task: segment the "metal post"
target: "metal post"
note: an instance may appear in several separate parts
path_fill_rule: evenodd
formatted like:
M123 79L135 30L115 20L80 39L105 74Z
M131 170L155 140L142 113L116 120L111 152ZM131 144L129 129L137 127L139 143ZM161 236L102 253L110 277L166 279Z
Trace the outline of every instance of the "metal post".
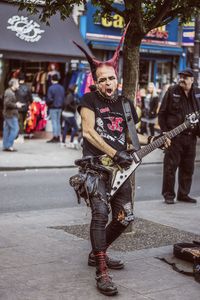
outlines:
M195 33L194 48L193 65L193 69L195 77L195 85L199 87L200 87L200 15L198 15L195 20Z

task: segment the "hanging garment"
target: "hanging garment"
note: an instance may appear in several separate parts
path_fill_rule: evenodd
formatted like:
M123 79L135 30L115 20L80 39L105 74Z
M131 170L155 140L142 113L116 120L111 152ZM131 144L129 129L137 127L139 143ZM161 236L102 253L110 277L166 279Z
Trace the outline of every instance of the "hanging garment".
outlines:
M25 121L25 129L26 133L32 133L35 131L40 131L44 129L46 125L47 121L47 106L45 102L43 101L33 101L29 106L28 112L27 113L27 117Z
M85 87L84 94L90 92L90 88L89 87L93 85L94 85L94 83L91 72L90 72L86 74L86 83Z

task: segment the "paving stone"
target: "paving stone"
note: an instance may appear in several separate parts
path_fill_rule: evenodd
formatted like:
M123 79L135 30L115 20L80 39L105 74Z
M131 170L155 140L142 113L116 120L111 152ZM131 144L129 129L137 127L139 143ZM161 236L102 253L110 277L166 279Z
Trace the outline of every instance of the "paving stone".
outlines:
M190 284L186 284L181 286L178 288L171 288L163 290L157 293L154 293L146 294L146 296L153 300L177 300L198 300L200 296L200 291L199 284L195 282L190 282Z
M82 225L82 230L84 230L83 224L90 218L86 214L86 210L82 208L70 208L36 212L30 212L15 214L4 214L0 216L0 239L2 242L0 249L0 300L7 300L86 300L103 300L108 298L99 293L96 289L95 276L95 267L87 267L87 258L91 247L89 241L57 229L52 228L64 225ZM109 249L110 255L118 257L122 256L126 263L125 270L113 270L111 273L119 289L119 294L115 299L154 300L177 300L181 299L186 300L197 300L199 284L194 281L194 279L174 272L169 266L155 259L154 256L169 256L171 252L171 246L165 246L165 247L153 248L131 251L116 251L113 249Z

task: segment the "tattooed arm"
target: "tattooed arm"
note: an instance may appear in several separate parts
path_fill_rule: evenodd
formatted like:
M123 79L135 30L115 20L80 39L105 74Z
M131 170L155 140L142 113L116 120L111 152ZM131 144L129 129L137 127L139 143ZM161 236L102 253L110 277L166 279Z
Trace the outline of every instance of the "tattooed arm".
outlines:
M117 151L105 142L103 139L97 132L94 128L95 126L95 115L93 111L85 107L82 107L80 112L82 121L82 127L83 137L85 138L95 147L111 157L114 157Z

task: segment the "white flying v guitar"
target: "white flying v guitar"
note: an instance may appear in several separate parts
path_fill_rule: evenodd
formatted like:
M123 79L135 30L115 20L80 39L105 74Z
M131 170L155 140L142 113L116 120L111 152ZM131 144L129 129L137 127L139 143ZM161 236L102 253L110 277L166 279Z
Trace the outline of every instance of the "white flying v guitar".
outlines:
M186 121L177 127L170 131L165 133L165 134L151 143L141 148L140 150L133 152L133 162L131 166L127 169L118 170L115 175L113 179L112 185L110 193L110 197L112 197L118 189L124 182L136 169L141 163L143 157L150 153L157 148L158 148L164 144L165 138L165 137L169 137L171 139L173 138L185 130L191 127L194 127L199 121L200 115L199 111L194 113L186 117Z
M119 188L130 176L142 162L142 158L157 148L163 145L166 137L171 139L190 127L194 127L199 121L200 117L200 112L195 112L186 117L185 122L180 125L172 130L166 133L162 136L151 143L132 153L133 161L130 167L126 169L123 169L116 165L109 156L105 155L94 157L89 156L75 161L75 164L80 167L80 171L78 175L71 177L70 182L71 185L75 190L79 199L81 197L80 186L83 186L86 179L86 175L88 170L92 170L98 174L106 173L109 174L110 188L108 195L108 200L110 200Z

